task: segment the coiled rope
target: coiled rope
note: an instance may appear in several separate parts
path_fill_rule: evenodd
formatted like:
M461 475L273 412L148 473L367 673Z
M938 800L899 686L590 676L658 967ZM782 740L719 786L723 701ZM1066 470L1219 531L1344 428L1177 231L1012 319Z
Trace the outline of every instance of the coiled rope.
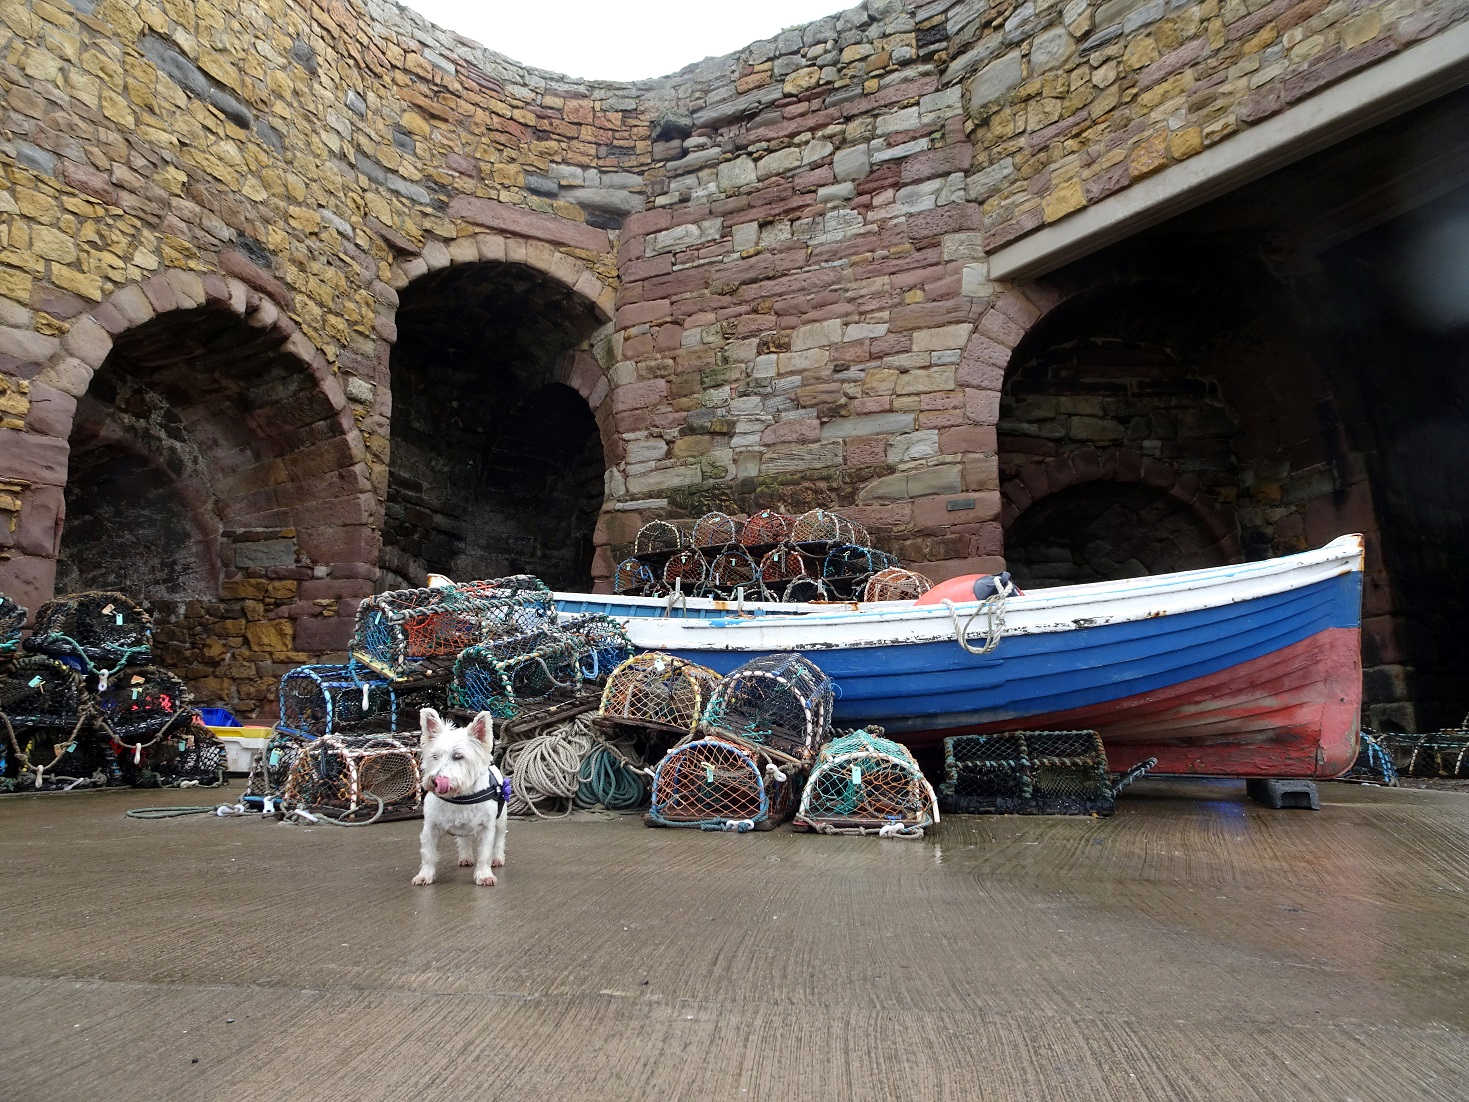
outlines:
M512 791L508 806L511 815L531 814L543 818L562 818L574 810L600 806L612 811L632 810L646 803L648 787L643 766L631 749L604 740L593 725L588 712L546 728L541 734L506 746L500 765L511 779Z

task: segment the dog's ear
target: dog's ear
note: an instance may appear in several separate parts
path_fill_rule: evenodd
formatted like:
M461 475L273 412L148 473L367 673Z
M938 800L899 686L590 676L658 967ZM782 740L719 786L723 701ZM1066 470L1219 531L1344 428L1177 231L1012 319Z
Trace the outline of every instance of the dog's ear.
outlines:
M491 713L482 710L474 717L468 728L469 736L483 743L487 749L493 747L493 722Z
M420 712L420 721L422 737L426 740L437 737L443 733L445 726L443 721L435 709L430 707L423 707Z

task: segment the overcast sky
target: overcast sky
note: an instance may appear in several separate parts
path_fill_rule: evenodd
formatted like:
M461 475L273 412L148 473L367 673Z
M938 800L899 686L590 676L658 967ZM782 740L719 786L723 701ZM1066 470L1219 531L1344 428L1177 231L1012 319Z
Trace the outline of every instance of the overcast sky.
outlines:
M858 0L592 0L408 0L407 5L437 23L527 65L588 79L632 80L669 74L696 60L734 52L751 42L858 4Z

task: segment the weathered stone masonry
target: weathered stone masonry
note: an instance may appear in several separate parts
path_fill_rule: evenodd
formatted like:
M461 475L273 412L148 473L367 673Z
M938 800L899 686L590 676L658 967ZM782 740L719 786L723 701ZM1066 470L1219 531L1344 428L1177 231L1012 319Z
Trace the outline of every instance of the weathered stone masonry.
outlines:
M1007 378L1029 333L1091 291L1069 279L993 283L987 257L1230 139L1464 19L1463 3L981 2L869 3L653 82L596 85L526 69L386 3L244 0L240 4L0 0L0 587L33 606L53 591L59 554L66 578L98 583L125 553L170 563L154 585L172 655L207 697L254 708L284 665L341 649L356 599L433 567L491 567L517 553L603 585L638 525L653 515L836 504L852 511L907 560L937 575L997 568L1030 502L1096 480L1155 488L1187 512L1190 553L1224 556L1292 549L1322 529L1373 519L1370 486L1348 502L1293 436L1261 430L1246 401L1222 400L1216 455L1181 454L1197 404L1102 407L1090 381L1019 419ZM537 402L607 470L591 560L573 536L539 537L512 495L456 498L433 485L459 448L495 455L475 484L494 486L534 444L493 423L499 402ZM107 495L132 507L155 550L117 538L67 539L68 510L84 532L106 533ZM455 434L429 431L438 387L483 403L485 423L460 411ZM1177 379L1228 376L1229 351L1169 351ZM475 543L464 515L495 508L512 539ZM545 492L595 508L584 479Z

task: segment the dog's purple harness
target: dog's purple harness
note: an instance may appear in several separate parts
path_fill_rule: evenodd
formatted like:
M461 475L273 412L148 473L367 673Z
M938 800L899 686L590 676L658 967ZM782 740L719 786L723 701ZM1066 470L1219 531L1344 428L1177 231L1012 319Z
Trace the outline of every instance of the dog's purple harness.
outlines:
M502 809L512 795L512 785L509 777L503 777L497 786L492 780L488 786L467 796L457 797L434 795L445 802L458 805L470 805L493 801L498 803Z

